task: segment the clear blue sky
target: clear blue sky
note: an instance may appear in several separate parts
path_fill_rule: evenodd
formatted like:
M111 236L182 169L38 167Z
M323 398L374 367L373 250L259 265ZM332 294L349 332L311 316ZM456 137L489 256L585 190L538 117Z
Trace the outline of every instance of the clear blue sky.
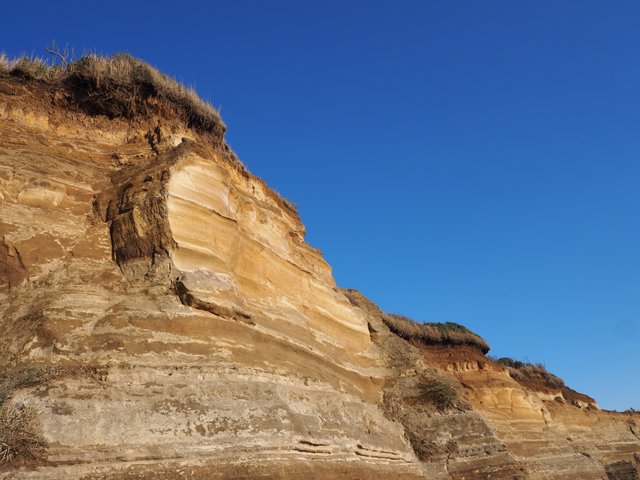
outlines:
M460 322L487 338L496 356L510 356L541 362L577 389L592 395L606 408L640 407L640 2L552 1L246 2L131 2L9 2L4 5L0 49L11 55L40 52L51 40L102 53L128 51L191 85L220 109L229 127L228 139L250 170L297 204L308 231L308 241L323 251L340 286L358 288L387 311L404 313L418 320Z

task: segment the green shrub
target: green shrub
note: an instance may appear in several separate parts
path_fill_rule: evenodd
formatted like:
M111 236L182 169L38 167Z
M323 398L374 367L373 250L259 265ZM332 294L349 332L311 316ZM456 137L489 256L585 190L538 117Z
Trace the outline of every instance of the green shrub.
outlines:
M458 392L454 385L447 379L439 377L433 377L426 379L418 385L421 399L429 402L435 405L438 409L442 410L454 406L458 400Z

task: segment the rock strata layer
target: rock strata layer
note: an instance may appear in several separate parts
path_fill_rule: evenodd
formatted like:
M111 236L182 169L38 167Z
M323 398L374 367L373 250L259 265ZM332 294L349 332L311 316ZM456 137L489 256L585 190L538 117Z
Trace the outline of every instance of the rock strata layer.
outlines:
M443 479L637 479L640 469L640 417L601 411L594 403L573 404L560 392L540 392L517 383L504 368L470 346L425 345L404 340L389 330L379 309L356 291L339 290L321 253L304 242L305 229L292 206L236 162L229 148L166 114L136 119L110 118L63 106L48 86L0 74L0 366L4 386L27 368L50 372L7 391L4 407L35 408L38 427L49 445L41 458L1 464L0 478L49 479L192 478ZM428 378L444 378L457 387L460 401L440 410L420 396L421 387Z

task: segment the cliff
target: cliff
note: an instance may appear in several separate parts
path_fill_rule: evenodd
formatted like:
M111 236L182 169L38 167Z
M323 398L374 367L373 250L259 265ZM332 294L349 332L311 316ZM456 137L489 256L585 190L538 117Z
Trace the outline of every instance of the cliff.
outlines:
M386 315L356 291L339 289L321 253L304 242L305 230L293 206L245 169L224 141L225 126L215 111L153 69L127 56L113 59L89 58L55 72L28 62L0 67L0 469L0 478L95 479L139 478L496 479L638 479L640 470L640 416L602 411L589 397L488 358L485 340L459 326L418 326L401 317Z

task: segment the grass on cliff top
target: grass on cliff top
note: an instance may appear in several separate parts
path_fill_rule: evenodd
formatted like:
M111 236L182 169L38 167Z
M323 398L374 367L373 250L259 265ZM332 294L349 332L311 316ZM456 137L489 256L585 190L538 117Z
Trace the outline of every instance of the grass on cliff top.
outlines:
M550 392L555 392L560 391L566 401L575 406L581 408L586 405L592 405L596 403L594 399L586 395L576 391L567 386L561 378L547 371L546 367L539 363L533 363L517 360L507 357L497 359L491 358L494 362L507 368L509 375L520 384L525 387L535 391Z
M478 335L472 332L463 326L452 322L440 323L418 323L405 316L396 314L384 314L383 321L392 332L408 341L417 341L426 345L467 345L478 349L483 353L487 353L490 349L488 343Z
M551 389L561 389L565 387L564 381L555 375L547 371L544 365L520 361L508 357L504 357L495 360L498 364L506 367L511 377L520 383L526 384L529 383L535 383Z
M88 113L105 115L111 118L130 118L148 113L151 106L148 100L154 98L164 101L173 106L189 127L212 134L221 141L226 128L217 110L199 97L195 91L162 73L147 63L126 54L118 54L109 57L92 54L86 55L75 61L66 61L58 63L35 57L22 57L10 60L5 54L0 54L0 73L22 78L28 81L39 81L49 85L63 89L70 93L69 101L76 104Z
M118 54L109 57L92 54L85 55L77 60L57 63L38 57L21 57L13 60L0 53L0 75L4 74L30 81L37 81L67 93L67 104L91 115L104 115L110 118L123 118L130 119L160 114L160 102L169 105L173 113L183 120L187 126L211 138L215 144L224 146L230 162L246 172L243 164L224 143L226 127L217 110L210 104L201 99L195 91L159 71L147 63L128 54ZM293 213L298 214L294 203L274 190L271 190L278 201Z

